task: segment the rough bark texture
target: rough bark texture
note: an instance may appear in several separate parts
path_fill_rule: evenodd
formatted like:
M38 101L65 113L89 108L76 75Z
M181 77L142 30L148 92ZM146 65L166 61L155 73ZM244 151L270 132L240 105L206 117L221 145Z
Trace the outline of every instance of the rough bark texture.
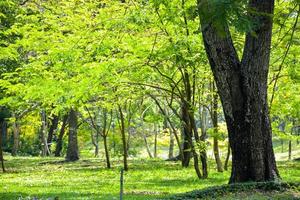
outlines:
M68 145L66 159L68 161L74 161L79 160L78 142L77 139L77 112L73 109L71 109L69 115L69 130Z
M223 107L229 135L229 140L232 151L232 171L229 183L251 181L269 181L276 180L279 176L275 161L272 145L272 140L267 101L267 77L268 73L271 41L272 25L272 20L270 16L273 12L274 6L274 0L249 0L248 10L256 10L249 16L259 24L253 31L253 33L247 33L246 38L243 56L240 62L232 40L227 24L214 16L218 9L209 0L198 0L198 8L201 21L202 34L206 51L216 83Z
M63 119L63 121L60 131L59 135L57 139L55 153L55 157L60 157L61 155L63 141L63 137L65 133L65 131L67 124L68 119L68 115L65 115Z

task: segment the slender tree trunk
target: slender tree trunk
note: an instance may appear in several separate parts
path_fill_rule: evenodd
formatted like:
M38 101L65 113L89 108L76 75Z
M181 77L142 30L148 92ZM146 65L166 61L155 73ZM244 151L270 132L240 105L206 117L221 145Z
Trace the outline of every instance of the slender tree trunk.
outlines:
M174 136L172 132L170 132L170 138L169 151L168 158L171 159L174 157L174 148L175 140Z
M1 130L0 137L0 157L2 169L3 172L5 172L4 159L3 154L3 150L2 146L3 146L2 142L3 130L4 125L5 127L5 122L4 120L0 122L0 132Z
M63 137L65 133L65 131L67 124L68 119L68 115L65 115L63 118L63 120L59 135L57 139L55 153L55 157L60 157L61 155L63 141Z
M177 146L178 144L179 153L179 157L182 162L182 167L184 167L184 152L183 147L184 141L184 137L181 138L183 138L182 140L183 142L180 141L177 131L170 119L166 112L162 107L159 102L153 95L149 94L150 97L154 100L156 104L159 108L162 113L165 117L165 118L168 122L171 128L176 140ZM183 131L181 135L183 136Z
M4 119L2 126L2 130L1 128L2 132L2 147L5 147L7 142L7 123Z
M68 161L74 161L79 160L79 154L77 136L77 112L73 109L71 109L69 115L69 132L68 143L66 159Z
M53 141L53 137L58 125L59 119L60 118L56 115L53 115L51 120L51 124L49 129L47 141L48 147L49 152L51 153L51 146ZM49 155L51 154L46 154Z
M127 171L128 171L128 164L127 159L128 155L127 148L126 138L125 131L125 121L122 109L120 105L118 106L120 117L120 121L121 125L120 123L121 134L123 146L123 158L124 170Z
M12 156L17 156L19 148L20 140L20 129L18 119L14 113L13 114L13 118L16 120L13 122L13 141Z
M41 113L41 119L42 123L41 130L41 135L42 151L42 156L50 155L50 152L48 148L47 137L47 119L46 112L43 110Z
M214 15L217 11L217 7L212 1L204 0L198 0L198 8L201 24L203 38L206 51L214 76L222 104L227 125L232 153L232 171L229 183L252 181L270 181L275 180L279 177L272 145L272 137L267 98L267 81L269 65L270 52L272 29L272 17L274 6L274 0L250 0L247 10L256 10L253 12L249 13L249 17L258 24L251 32L247 33L243 55L241 62L234 47L227 23L225 23L221 17L217 18L209 17Z
M284 153L284 141L285 140L281 139L281 153Z
M107 138L105 135L103 138L105 152L106 160L107 168L110 169L111 167L109 153L107 142Z
M158 135L157 131L158 132L156 123L154 126L154 158L157 158L157 133Z
M212 110L213 108L211 115L212 113L212 117L213 127L216 135L218 132L218 96L215 90L215 86L213 82L213 95ZM220 157L218 142L218 137L215 135L213 138L213 150L218 172L223 172L223 168L222 163Z
M227 152L227 153L224 165L224 168L227 172L228 168L228 164L231 152L231 149L229 144L228 143Z
M154 158L153 157L151 153L147 139L147 137L143 132L143 137L145 144L148 155L150 158Z
M182 119L184 123L185 135L188 141L189 147L190 147L189 151L192 154L194 162L194 168L197 175L199 179L202 178L206 178L204 177L208 174L204 174L205 176L202 176L202 175L199 168L199 160L197 152L192 139L192 134L194 130L193 131L193 126L192 121L190 117L189 108L185 101L182 104ZM197 137L197 132L195 132L196 143L197 142L199 142L199 138L196 138ZM205 161L203 166L202 164L202 168L205 169L206 169L206 163ZM203 171L203 173L207 173L207 171ZM202 159L207 159L203 157Z
M289 144L288 153L288 159L291 160L292 154L292 142L293 141L289 140Z

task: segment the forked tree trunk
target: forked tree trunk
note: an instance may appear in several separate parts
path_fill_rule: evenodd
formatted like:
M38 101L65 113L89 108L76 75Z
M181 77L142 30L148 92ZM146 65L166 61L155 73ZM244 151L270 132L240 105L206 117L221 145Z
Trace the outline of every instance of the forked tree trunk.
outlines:
M69 115L69 132L68 143L66 159L68 161L74 161L79 160L79 154L77 136L77 112L73 109L71 109Z
M275 180L279 177L272 145L272 136L268 110L267 97L267 81L269 65L270 51L272 31L272 21L271 17L274 7L274 0L249 0L248 10L255 11L250 13L249 17L258 24L251 33L247 33L241 62L234 47L228 25L219 17L213 17L218 11L217 6L213 4L213 1L205 0L198 0L198 8L201 24L203 38L206 51L216 83L223 107L229 135L229 140L232 151L232 171L229 183L252 181L270 181Z

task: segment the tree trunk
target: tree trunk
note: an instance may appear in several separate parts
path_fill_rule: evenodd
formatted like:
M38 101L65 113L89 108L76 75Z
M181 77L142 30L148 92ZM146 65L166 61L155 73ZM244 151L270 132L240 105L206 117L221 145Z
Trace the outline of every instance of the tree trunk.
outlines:
M125 121L122 109L120 105L118 106L120 117L120 128L122 140L123 148L123 158L124 170L127 171L128 171L128 166L127 159L128 155L127 148L126 138L125 131Z
M198 155L195 148L192 137L193 135L193 131L195 131L193 124L193 118L192 120L189 111L189 106L185 103L187 102L182 102L182 119L184 124L185 134L186 137L188 141L189 147L190 147L189 152L192 154L194 163L194 168L198 178L206 178L207 176L207 170L204 170L207 168L206 163L206 160L202 160L200 161L205 161L203 164L202 162L202 168L204 169L203 173L204 173L202 177L202 175L199 168L199 160ZM196 141L197 143L199 142L199 138L197 132L194 132ZM206 157L201 157L201 159L206 159Z
M65 127L66 129L68 119L68 115L65 115L63 118L63 122L61 127L59 135L57 139L55 153L55 157L60 157L61 155L63 141L63 137L65 133Z
M246 38L242 61L240 61L232 41L228 25L220 18L212 18L217 11L217 6L210 1L206 0L198 0L198 8L201 24L203 38L206 51L216 83L223 107L229 135L229 140L232 152L232 171L229 183L252 181L270 181L275 180L279 177L272 145L272 136L268 110L267 97L267 81L269 65L270 52L272 29L272 17L274 6L274 0L250 0L249 5L247 10L256 10L248 15L259 24L252 32L247 33Z
M71 109L69 115L69 132L68 143L66 159L68 161L74 161L79 160L79 154L77 136L77 112L73 109Z
M41 119L42 123L41 128L41 135L42 151L42 156L50 155L50 152L48 148L47 137L47 119L46 112L43 110L41 113Z
M7 123L4 119L2 126L1 131L2 129L2 147L5 147L7 142Z
M227 153L225 161L224 168L227 172L228 169L228 164L231 152L231 149L229 144L228 143Z
M293 141L289 140L289 144L288 153L288 159L291 160L292 154L292 142Z
M15 121L13 123L13 143L12 152L12 156L17 156L19 148L20 138L20 129L18 121L18 119L14 113L13 112L13 117Z
M55 131L57 128L59 120L59 117L57 115L53 115L51 120L51 124L49 129L47 141L48 147L49 152L51 153L51 147L53 140L53 138ZM51 154L46 154L49 155Z
M107 138L105 135L103 138L105 152L106 160L107 168L110 169L111 167L109 153L107 142Z
M0 132L1 130L0 137L0 157L2 169L3 172L5 172L4 161L3 152L2 145L3 147L2 143L3 129L4 125L5 127L5 122L4 120L0 122Z
M147 139L147 135L146 137L145 133L143 133L143 137L145 144L148 155L150 158L154 158L153 157L151 153Z
M212 111L212 119L213 127L216 135L217 133L218 135L218 96L215 90L215 86L213 83L213 94ZM218 142L218 137L215 135L213 138L213 150L218 172L223 172L223 168L222 163L220 157Z
M158 135L157 131L158 132L156 123L154 126L154 158L157 158L157 133Z
M174 136L172 132L170 132L170 138L169 151L168 158L171 159L174 157L174 148L175 140Z

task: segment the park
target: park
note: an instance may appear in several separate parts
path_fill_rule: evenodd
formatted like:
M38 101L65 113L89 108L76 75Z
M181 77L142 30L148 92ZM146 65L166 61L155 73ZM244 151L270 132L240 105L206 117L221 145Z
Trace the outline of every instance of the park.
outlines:
M300 42L299 26L300 4L297 0L98 0L0 0L0 120L0 200L63 200L100 199L106 200L203 199L242 200L300 199Z

